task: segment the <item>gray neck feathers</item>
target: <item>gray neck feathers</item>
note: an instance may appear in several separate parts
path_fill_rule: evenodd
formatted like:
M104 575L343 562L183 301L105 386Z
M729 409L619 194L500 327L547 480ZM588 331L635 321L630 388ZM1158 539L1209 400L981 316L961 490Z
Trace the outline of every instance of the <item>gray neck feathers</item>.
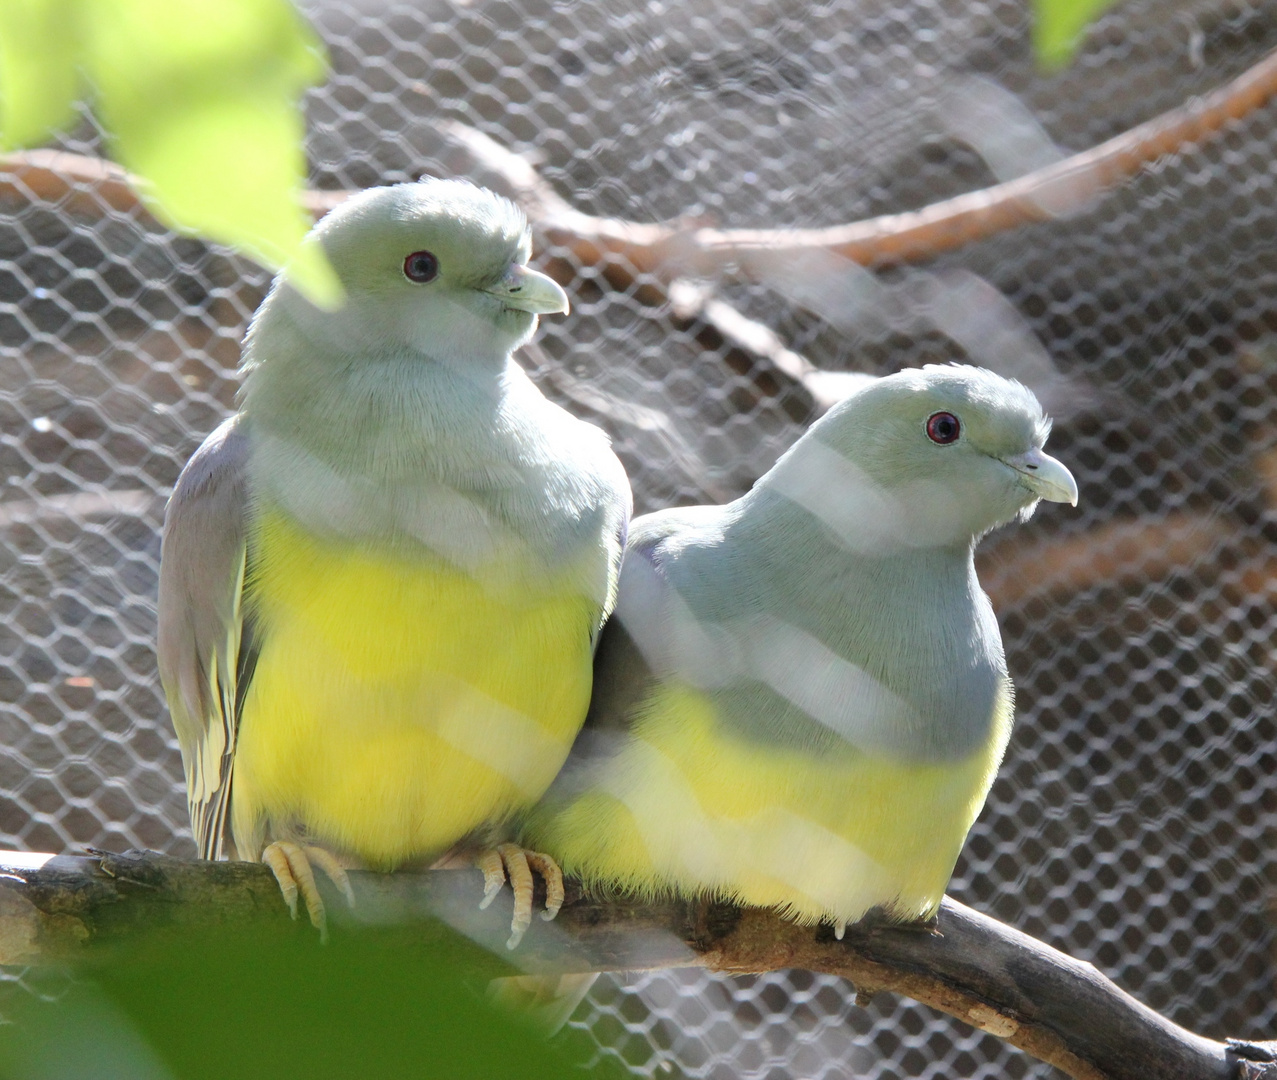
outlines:
M465 473L513 456L492 433L510 422L502 416L510 383L522 379L522 373L508 356L502 364L470 373L434 360L392 340L347 341L306 330L284 302L288 295L276 293L268 300L250 333L245 354L242 407L257 434L286 441L345 474L393 479L405 475ZM270 356L259 355L263 333L269 332Z
M718 545L684 547L678 558L653 568L673 589L685 616L690 616L709 649L684 641L666 659L717 699L722 713L749 738L816 749L845 744L898 759L940 761L962 757L983 743L1006 682L1006 668L995 616L975 577L971 542L939 547L906 547L868 555L839 544L833 534L801 507L764 488L723 509L724 532Z
M562 560L563 550L599 534L599 479L584 465L606 450L605 439L545 400L510 356L501 364L471 369L441 362L388 340L372 340L359 350L347 339L327 341L311 330L302 330L278 294L272 294L249 335L244 364L246 375L241 400L252 443L250 468L255 499L280 508L313 532L368 543L423 547L470 571L495 561L521 561L549 567ZM263 329L268 326L270 354L259 356Z

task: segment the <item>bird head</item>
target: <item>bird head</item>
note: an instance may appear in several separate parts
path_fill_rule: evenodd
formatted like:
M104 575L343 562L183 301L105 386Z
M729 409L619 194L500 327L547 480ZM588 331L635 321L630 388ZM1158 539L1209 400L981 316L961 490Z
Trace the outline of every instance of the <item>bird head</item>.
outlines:
M815 513L860 548L926 547L968 542L1015 518L1027 519L1040 500L1077 504L1078 488L1070 470L1043 450L1051 426L1035 396L1026 387L984 369L961 365L931 365L878 379L837 405L798 442L763 483Z
M312 230L311 241L321 243L345 290L345 303L334 312L307 311L306 323L340 352L411 352L464 369L502 367L509 354L532 337L540 314L569 311L568 295L553 279L528 267L532 238L524 215L512 202L464 181L429 179L363 191L334 209ZM290 289L290 305L306 302Z

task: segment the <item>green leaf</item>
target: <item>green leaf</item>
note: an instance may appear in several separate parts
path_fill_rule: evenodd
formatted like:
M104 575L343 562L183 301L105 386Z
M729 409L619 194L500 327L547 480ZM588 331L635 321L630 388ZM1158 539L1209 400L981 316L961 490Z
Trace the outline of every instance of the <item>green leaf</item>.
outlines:
M1035 50L1040 64L1047 69L1058 69L1071 62L1081 42L1086 27L1113 4L1115 0L1034 0L1035 20L1033 35Z
M306 173L300 95L325 76L326 62L321 43L287 0L3 0L0 4L0 132L7 147L35 144L71 120L81 74L95 90L95 109L106 131L112 155L143 182L140 194L155 216L172 228L234 246L273 270L288 265L291 279L315 301L330 306L340 301L341 289L319 246L301 244L311 222L299 199Z
M0 147L9 150L42 142L74 121L74 105L81 87L77 68L78 46L78 0L5 0L0 11Z
M483 988L493 965L475 945L442 926L424 934L420 928L342 928L325 947L305 922L286 935L277 928L221 927L212 918L204 931L133 938L127 947L83 965L65 992L47 1001L16 987L0 1005L0 1077L27 1080L359 1080L437 1080L587 1080L580 1068L594 1052L590 1038L571 1030L549 1041L523 1018L488 1001ZM619 1065L593 1071L596 1080L624 1075Z
M305 171L302 118L297 104L304 89L324 77L323 47L286 0L97 0L89 6L86 69L98 93L98 108L119 161L147 181L146 200L159 218L178 230L197 233L238 248L273 269L289 263L292 280L319 302L334 303L341 293L335 277L316 245L300 245L310 223L297 197Z

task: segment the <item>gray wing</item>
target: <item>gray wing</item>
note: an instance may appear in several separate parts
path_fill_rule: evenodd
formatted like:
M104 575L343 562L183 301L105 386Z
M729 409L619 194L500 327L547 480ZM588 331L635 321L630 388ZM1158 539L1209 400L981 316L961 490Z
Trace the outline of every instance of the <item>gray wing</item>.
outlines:
M609 552L609 581L606 595L596 623L591 628L590 641L592 650L597 654L603 631L614 612L618 601L621 571L631 523L632 499L627 477L618 459L617 464L623 484L613 490L612 497L606 508L613 525L604 539Z
M191 822L200 857L213 860L222 856L240 709L256 655L241 605L247 562L246 527L248 437L241 417L232 417L209 436L183 469L167 509L163 534L158 604L158 654L160 675L183 756Z
M635 712L659 680L652 658L659 655L667 585L664 576L662 543L722 511L720 507L671 508L642 516L631 523L621 565L616 608L604 626L596 647L592 694L586 720L559 775L533 815L544 820L572 798L593 786L596 766L622 750Z
M623 730L633 709L643 701L656 678L650 662L652 652L658 651L665 605L663 593L667 587L660 563L660 547L664 541L717 516L721 507L671 508L640 517L631 524L621 565L615 610L605 624L596 647L592 696L585 727L596 732Z

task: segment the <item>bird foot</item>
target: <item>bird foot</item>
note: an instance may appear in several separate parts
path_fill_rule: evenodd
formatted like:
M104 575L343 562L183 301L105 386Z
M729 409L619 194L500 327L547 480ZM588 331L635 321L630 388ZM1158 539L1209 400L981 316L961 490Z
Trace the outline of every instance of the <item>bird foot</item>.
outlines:
M327 943L328 937L326 909L316 884L312 864L322 870L340 891L351 908L355 907L355 897L346 871L332 854L319 847L301 845L287 841L278 841L267 845L260 858L273 872L293 919L297 919L299 894L304 903L311 923L319 932L321 943Z
M484 876L484 896L479 909L486 909L493 901L508 877L514 896L514 911L511 924L511 936L507 943L507 949L515 949L531 923L533 897L533 870L541 875L546 885L546 902L541 917L546 920L554 919L564 902L564 889L562 873L554 859L547 855L527 850L513 843L502 843L479 854L475 861Z

